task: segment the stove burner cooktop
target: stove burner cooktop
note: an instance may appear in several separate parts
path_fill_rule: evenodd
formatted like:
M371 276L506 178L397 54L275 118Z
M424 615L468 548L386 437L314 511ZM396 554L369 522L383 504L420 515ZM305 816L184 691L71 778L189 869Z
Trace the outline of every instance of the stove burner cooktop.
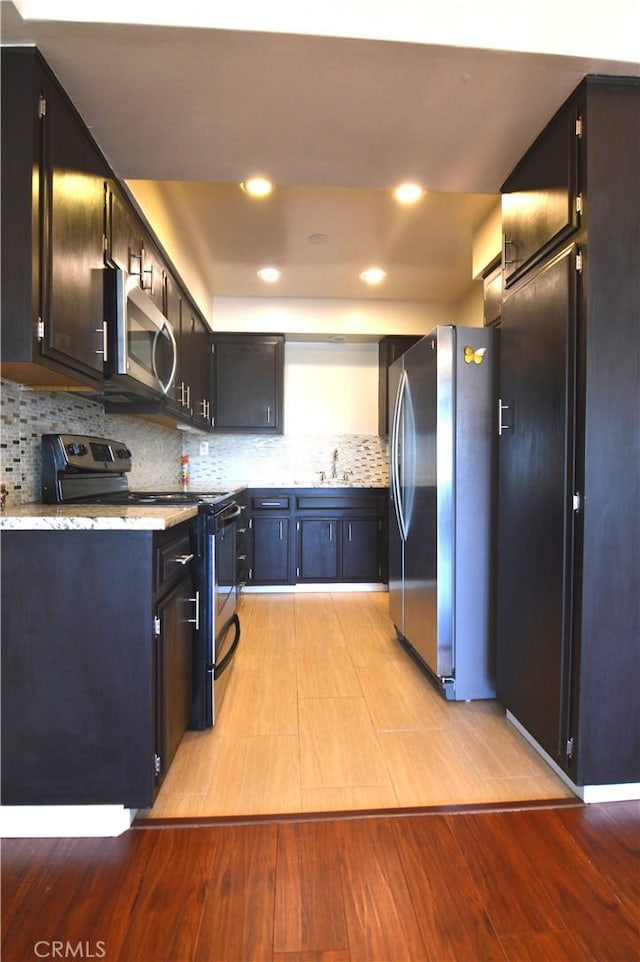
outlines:
M144 504L179 504L202 503L211 503L216 502L230 495L229 491L195 492L190 491L182 492L142 492L129 492L129 501L133 503Z

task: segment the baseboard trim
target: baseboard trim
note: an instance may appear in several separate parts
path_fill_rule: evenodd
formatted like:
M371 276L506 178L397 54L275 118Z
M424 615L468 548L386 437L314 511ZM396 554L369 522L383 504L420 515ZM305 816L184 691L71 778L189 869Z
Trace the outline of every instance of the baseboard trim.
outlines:
M388 583L344 583L298 583L293 585L253 586L245 586L242 590L242 594L281 593L315 593L362 592L388 592Z
M576 785L513 714L507 709L506 714L507 719L541 756L554 772L567 786L576 795L586 804L602 803L620 801L640 800L640 783L629 783L598 785Z
M136 809L128 809L120 805L94 805L26 806L0 806L0 836L6 838L112 837L121 835L130 829L138 813Z

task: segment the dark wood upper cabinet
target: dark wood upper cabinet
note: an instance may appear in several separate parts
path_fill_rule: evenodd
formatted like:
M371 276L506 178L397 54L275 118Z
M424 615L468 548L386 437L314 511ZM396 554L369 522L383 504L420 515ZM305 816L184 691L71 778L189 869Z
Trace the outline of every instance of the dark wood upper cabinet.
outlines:
M111 181L107 187L106 212L107 262L113 266L117 266L129 274L137 277L141 289L145 290L155 305L162 313L166 313L166 304L164 284L166 269L165 261L148 228L134 209L130 200L117 182Z
M189 300L183 299L182 304L180 342L182 355L181 370L183 372L191 414L195 421L204 422L205 427L210 428L213 415L212 404L212 376L213 354L211 347L209 328Z
M216 334L211 336L214 349L214 393L215 399L214 430L224 432L283 434L284 350L284 336L279 334L267 335L239 334Z
M33 48L3 49L2 60L2 337L3 374L26 383L95 387L102 383L104 339L103 322L104 210L104 184L111 171L73 106L38 53Z
M510 285L554 246L567 238L579 228L584 202L581 185L583 162L581 158L584 126L584 105L581 98L575 98L562 109L536 140L502 187L503 257L505 285Z

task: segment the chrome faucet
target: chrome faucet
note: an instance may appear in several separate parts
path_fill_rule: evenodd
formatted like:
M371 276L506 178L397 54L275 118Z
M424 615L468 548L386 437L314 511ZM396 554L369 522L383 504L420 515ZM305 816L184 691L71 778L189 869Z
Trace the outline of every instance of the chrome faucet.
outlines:
M337 479L337 462L339 454L338 453L338 449L335 449L332 456L332 465L331 476L333 479Z

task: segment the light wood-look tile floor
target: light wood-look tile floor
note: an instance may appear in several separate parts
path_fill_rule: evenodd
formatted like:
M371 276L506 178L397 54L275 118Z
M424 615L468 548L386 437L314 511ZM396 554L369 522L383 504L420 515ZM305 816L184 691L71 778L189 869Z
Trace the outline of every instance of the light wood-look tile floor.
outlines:
M397 642L388 615L388 595L383 592L326 593L300 594L252 594L243 596L240 608L242 636L216 726L211 731L186 733L149 817L193 817L353 810L546 799L572 796L570 792L507 721L502 706L495 701L447 703Z

